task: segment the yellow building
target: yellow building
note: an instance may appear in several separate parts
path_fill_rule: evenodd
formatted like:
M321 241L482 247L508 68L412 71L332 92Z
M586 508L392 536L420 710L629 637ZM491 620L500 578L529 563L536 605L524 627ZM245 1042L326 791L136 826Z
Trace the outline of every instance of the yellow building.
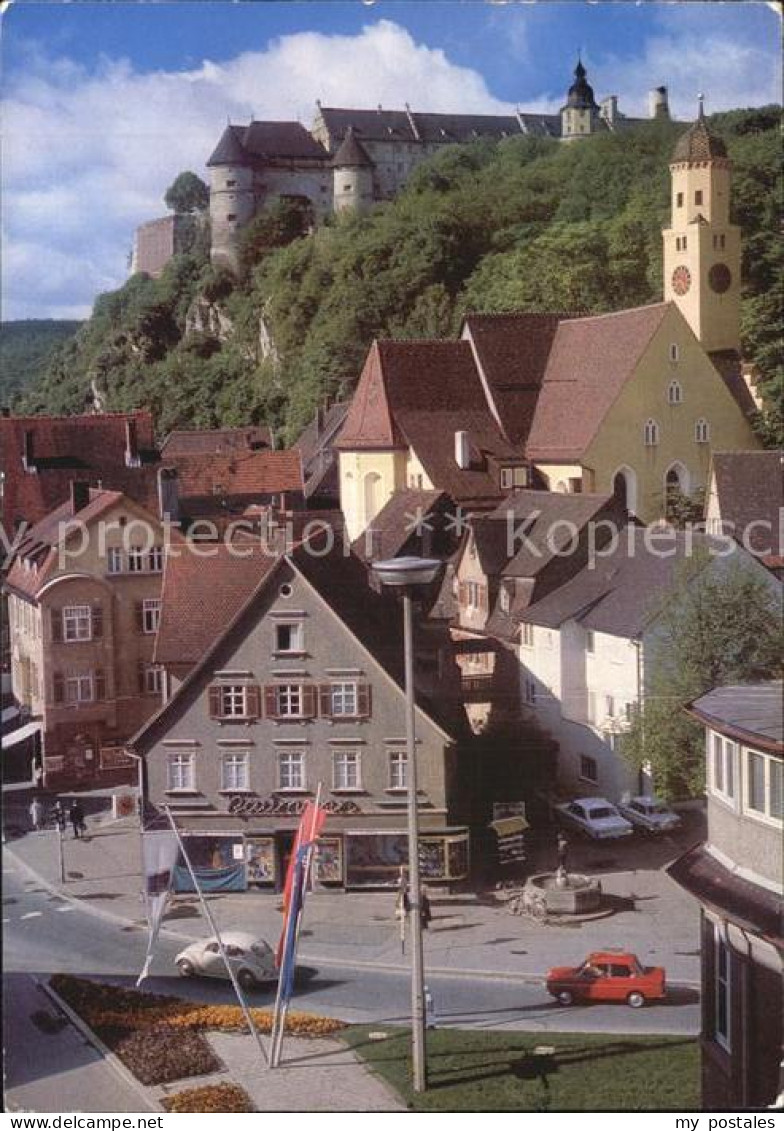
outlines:
M613 493L645 523L663 517L674 491L693 497L706 488L712 450L760 449L750 421L756 406L743 374L739 356L740 230L729 222L730 166L723 143L711 135L701 115L677 143L670 166L673 184L671 225L664 232L665 301L603 315L579 318L533 313L467 315L458 342L378 342L373 344L339 442L341 504L352 540L362 533L394 492L410 486L445 490L467 511L484 510L517 488L532 487L565 492Z

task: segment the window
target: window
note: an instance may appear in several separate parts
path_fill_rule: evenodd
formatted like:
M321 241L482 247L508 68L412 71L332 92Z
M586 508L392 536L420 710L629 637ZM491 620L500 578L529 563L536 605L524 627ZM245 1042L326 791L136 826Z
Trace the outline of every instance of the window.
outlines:
M249 757L247 751L233 751L223 753L221 765L221 791L245 791L249 789Z
M303 751L283 751L278 754L278 774L279 782L278 789L283 790L303 790L305 786L305 755Z
M158 629L160 621L161 609L161 603L160 599L145 599L142 603L142 625L144 634L154 634Z
M91 702L93 699L93 680L90 674L85 675L71 676L65 679L65 694L66 702L73 703Z
M703 190L695 190L695 196L694 201L695 205L703 205Z
M659 425L652 419L648 419L644 425L644 442L646 446L656 446L659 442Z
M733 800L735 796L735 768L736 744L718 734L713 734L712 783L714 792L718 793L728 800Z
M398 750L389 752L389 788L393 790L401 790L407 788L408 782L408 775L407 771L408 759L407 752Z
M245 683L216 683L209 688L209 711L210 717L218 719L254 719L260 717L260 690L257 685Z
M193 791L195 787L195 775L194 754L190 751L180 751L169 754L167 788L169 792L182 791Z
M482 608L485 591L483 586L478 582L474 581L468 581L464 583L465 587L464 591L465 595L465 599L464 603L469 610L478 610Z
M677 343L671 343L669 349L669 355L670 361L674 363L679 361L679 347Z
M715 963L714 1006L715 1010L714 1025L714 1036L717 1042L729 1051L731 1047L730 1022L731 1018L731 955L729 949L720 936L718 926L714 925L715 939Z
M500 590L499 602L502 612L508 613L510 608L510 597L509 590L503 585Z
M527 486L528 478L527 468L523 467L506 467L501 469L500 480L501 489L511 489L517 487L523 487Z
M756 751L745 750L746 772L746 785L745 808L751 815L779 823L782 823L782 793L784 786L784 764L780 759L766 755Z
M147 554L147 570L150 572L161 572L163 569L163 547L155 546L150 548Z
M699 443L708 443L710 436L710 424L703 418L699 418L695 424L695 441Z
M131 547L128 552L128 566L129 572L141 572L144 570L145 558L145 553L143 549L139 547Z
M232 222L236 221L237 217L237 215L232 213L228 213L226 218L228 222Z
M530 706L535 706L537 701L537 690L535 681L531 676L526 676L524 680L524 695L526 704Z
M673 380L669 383L668 390L668 403L671 405L677 405L682 403L682 388L680 384L677 380Z
M331 715L336 716L344 716L355 717L357 713L357 685L353 683L337 683L331 685Z
M302 716L302 689L301 685L281 685L275 688L276 698L277 714L281 716Z
M145 694L152 694L161 695L163 688L163 669L160 665L148 664L142 664L140 675L140 690Z
M585 635L585 648L587 653L594 654L595 650L595 636L593 630L586 630Z
M91 639L91 612L89 606L75 606L65 607L62 614L63 622L63 639L68 642Z
M596 760L590 756L580 755L580 762L579 775L580 779L596 784L598 781L598 766Z
M681 191L676 194L676 207L682 207L684 200L684 195Z
M333 790L352 790L361 788L360 771L360 751L336 751L333 756Z
M523 623L521 627L522 645L527 648L534 648L534 625L529 623Z
M275 627L275 652L293 652L298 653L303 651L304 643L304 626L298 622L292 623L278 623Z
M121 547L110 547L107 552L107 569L110 574L116 574L123 572L123 553Z
M615 710L614 697L608 694L605 698L605 715L612 719L615 715Z
M237 183L236 179L227 179L226 182L226 186L229 187L234 187Z

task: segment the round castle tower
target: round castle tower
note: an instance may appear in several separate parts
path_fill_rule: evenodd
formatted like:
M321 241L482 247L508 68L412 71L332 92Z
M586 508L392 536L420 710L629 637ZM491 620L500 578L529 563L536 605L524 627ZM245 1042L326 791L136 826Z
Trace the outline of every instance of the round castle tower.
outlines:
M243 128L228 125L207 164L210 171L211 260L215 265L222 264L234 270L238 268L237 251L237 231L251 220L255 213L256 204L253 186L253 171L249 164L238 134Z
M373 163L367 152L355 135L353 127L349 126L344 138L333 159L334 175L333 200L335 213L351 209L358 211L365 211L371 206L374 198L373 185Z

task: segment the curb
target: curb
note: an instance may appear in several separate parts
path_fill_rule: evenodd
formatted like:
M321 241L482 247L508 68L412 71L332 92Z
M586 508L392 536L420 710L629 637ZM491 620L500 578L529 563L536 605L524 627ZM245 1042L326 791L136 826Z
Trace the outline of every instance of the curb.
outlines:
M163 1112L165 1110L150 1093L122 1063L119 1059L102 1041L97 1035L47 982L35 976L34 981L60 1012L65 1015L70 1023L99 1054L104 1062L131 1088L139 1095L148 1109L152 1111Z
M40 876L31 866L6 845L5 850L15 861L47 891L78 907L84 912L109 922L142 930L135 921L90 905L78 897L68 894L61 888ZM428 972L435 976L488 981L510 981L525 984L541 983L546 978L546 972L491 971L428 966ZM298 953L301 963L317 963L322 967L340 969L352 968L373 970L380 972L406 974L410 967L404 964L359 960L341 960L304 951ZM185 935L169 928L164 924L161 928L161 933L179 941L190 943L196 940L190 935ZM673 980L670 984L699 990L702 982L686 980Z

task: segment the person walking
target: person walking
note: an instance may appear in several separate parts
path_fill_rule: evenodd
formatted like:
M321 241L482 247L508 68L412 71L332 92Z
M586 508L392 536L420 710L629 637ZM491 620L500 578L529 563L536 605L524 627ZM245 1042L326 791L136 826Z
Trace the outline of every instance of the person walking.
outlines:
M73 827L74 837L77 839L86 832L86 827L84 811L78 800L72 803L69 813L69 818Z
M58 829L61 834L65 831L67 817L61 802L58 798L52 810L52 815Z
M41 801L38 797L34 797L30 804L29 809L30 817L33 831L40 831L43 825L43 806Z

